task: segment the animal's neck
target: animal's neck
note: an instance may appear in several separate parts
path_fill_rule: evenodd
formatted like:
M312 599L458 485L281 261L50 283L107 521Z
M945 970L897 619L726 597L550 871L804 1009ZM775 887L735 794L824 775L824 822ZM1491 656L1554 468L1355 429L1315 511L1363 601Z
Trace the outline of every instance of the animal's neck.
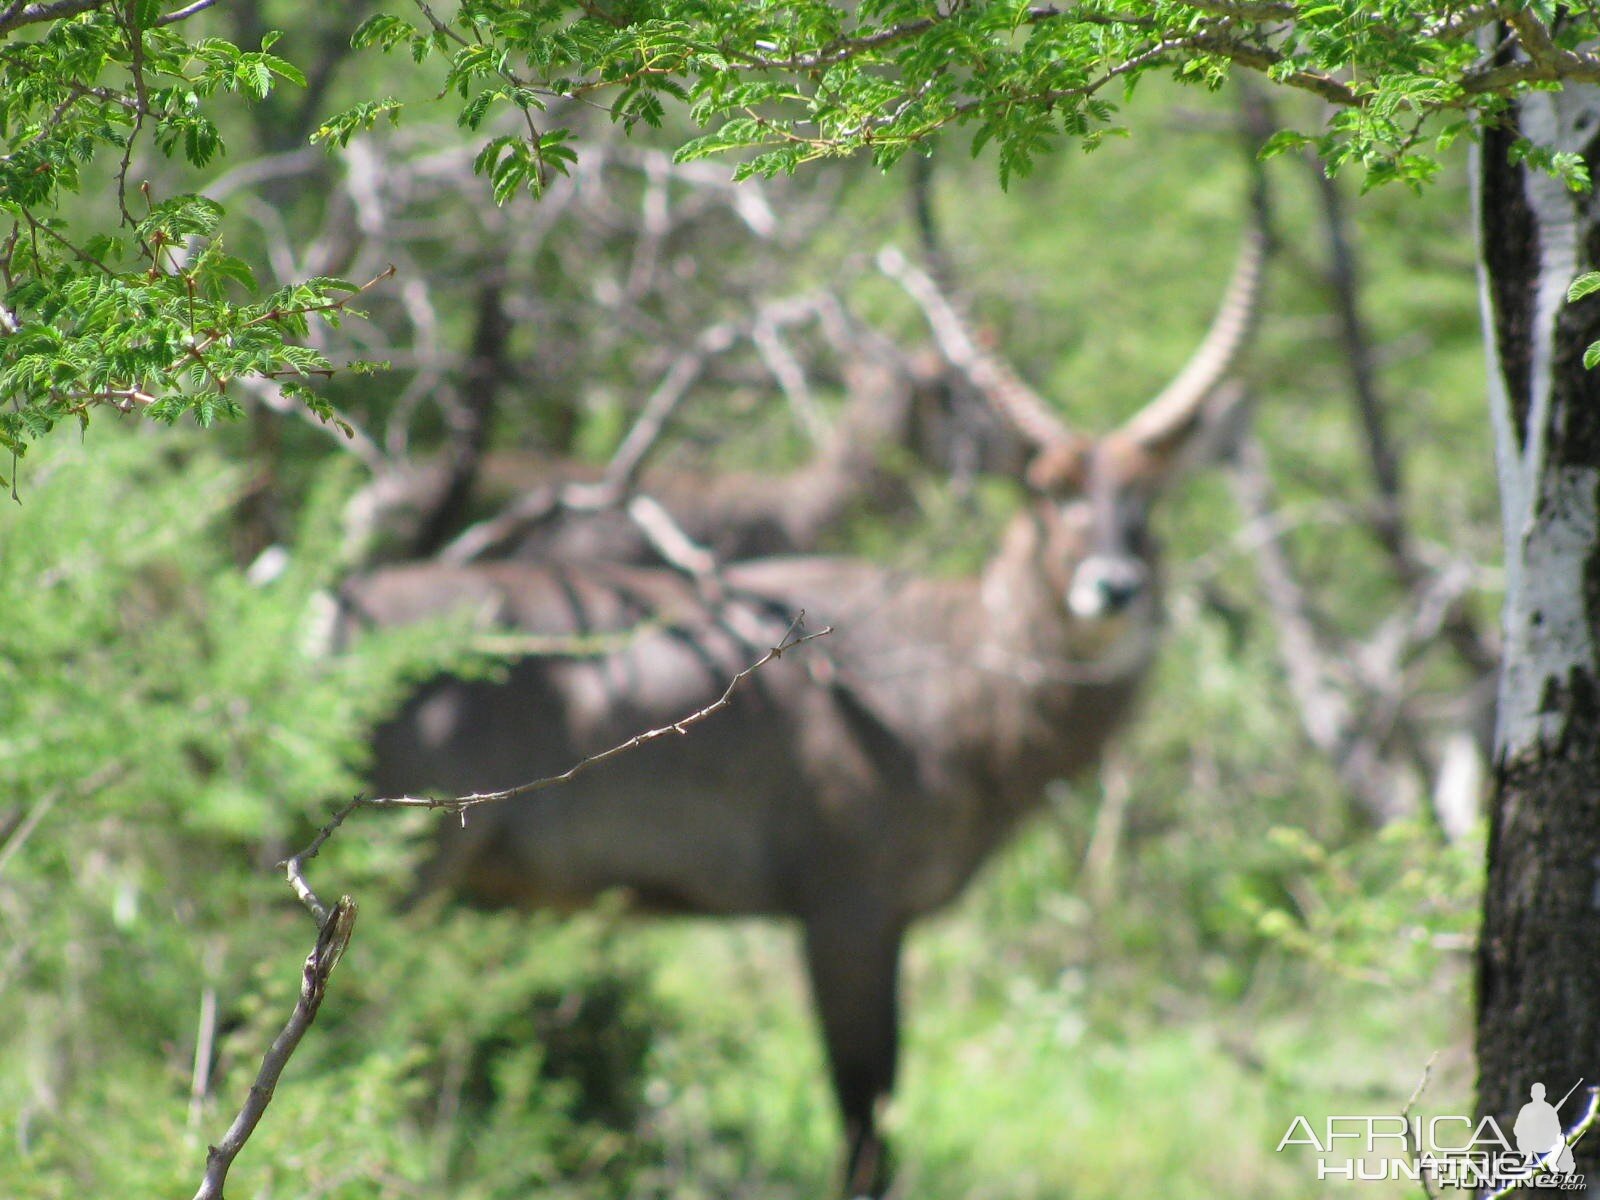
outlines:
M1048 780L1073 775L1092 767L1128 713L1154 653L1155 630L1147 620L1131 619L1107 641L1085 643L1066 610L1066 588L1047 558L1039 524L1024 515L1008 531L1001 550L984 573L980 590L981 630L975 664L986 674L984 720L992 723L988 767L1004 805L1026 807L1035 803Z

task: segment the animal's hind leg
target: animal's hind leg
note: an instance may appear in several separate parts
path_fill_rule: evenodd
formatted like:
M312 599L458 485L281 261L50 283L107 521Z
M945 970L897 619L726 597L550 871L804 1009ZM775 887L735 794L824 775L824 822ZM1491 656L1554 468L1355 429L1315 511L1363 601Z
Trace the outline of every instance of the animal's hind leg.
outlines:
M829 1059L833 1085L844 1123L847 1144L845 1182L847 1196L881 1196L889 1181L887 1147L876 1127L877 1109L892 1091L896 1069L898 965L902 929L896 923L868 918L857 912L828 914L807 919L805 930L808 968Z

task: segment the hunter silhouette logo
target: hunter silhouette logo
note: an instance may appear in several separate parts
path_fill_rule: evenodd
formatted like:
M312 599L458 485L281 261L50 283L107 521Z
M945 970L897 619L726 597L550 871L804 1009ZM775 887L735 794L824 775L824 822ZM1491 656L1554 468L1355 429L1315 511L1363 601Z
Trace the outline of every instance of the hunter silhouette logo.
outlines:
M1556 1106L1545 1102L1546 1089L1542 1082L1535 1082L1530 1089L1531 1100L1519 1110L1513 1129L1518 1151L1543 1172L1558 1175L1570 1175L1575 1169L1570 1146L1563 1131L1559 1110L1578 1085L1574 1085Z
M1600 1089L1588 1088L1588 1110L1568 1129L1563 1124L1561 1109L1583 1084L1581 1078L1554 1104L1547 1102L1545 1084L1534 1081L1529 1090L1529 1099L1517 1113L1509 1140L1495 1118L1487 1116L1476 1122L1466 1115L1443 1115L1426 1118L1403 1115L1326 1117L1319 1131L1305 1116L1295 1116L1276 1148L1279 1153L1292 1146L1307 1146L1317 1155L1317 1179L1340 1178L1355 1181L1430 1181L1436 1185L1497 1192L1524 1184L1573 1192L1584 1190L1584 1176L1576 1172L1571 1145L1593 1125L1600 1102Z

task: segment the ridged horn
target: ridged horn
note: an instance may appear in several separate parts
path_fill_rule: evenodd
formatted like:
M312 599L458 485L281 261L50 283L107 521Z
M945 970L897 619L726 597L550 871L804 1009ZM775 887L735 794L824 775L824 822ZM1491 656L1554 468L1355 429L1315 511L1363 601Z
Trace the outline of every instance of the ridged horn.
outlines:
M1152 449L1180 441L1194 426L1206 402L1233 371L1253 335L1261 315L1265 265L1273 240L1270 190L1259 152L1273 133L1277 122L1266 95L1242 79L1239 87L1240 113L1239 131L1249 158L1250 224L1245 231L1232 274L1217 313L1203 341L1181 371L1160 394L1124 424L1122 434Z
M1207 400L1234 370L1259 321L1269 235L1259 213L1245 234L1221 304L1203 341L1180 372L1156 397L1123 425L1122 434L1143 445L1158 446L1179 438L1193 426Z
M906 259L898 249L886 246L877 256L878 268L907 292L923 311L941 353L1018 432L1041 449L1073 440L1073 432L1052 410L1050 405L1001 360L982 349L971 335L964 320L933 279Z

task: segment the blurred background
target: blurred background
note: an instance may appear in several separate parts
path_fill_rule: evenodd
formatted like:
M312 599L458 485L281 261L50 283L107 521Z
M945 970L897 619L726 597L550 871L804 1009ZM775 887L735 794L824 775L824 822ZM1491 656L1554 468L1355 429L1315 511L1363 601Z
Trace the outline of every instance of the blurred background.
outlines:
M777 475L824 454L831 430L878 401L858 367L866 353L901 363L919 387L916 428L874 460L888 484L862 494L817 536L821 547L923 572L972 572L1021 496L1013 459L933 350L919 310L873 263L884 245L937 258L983 337L1082 429L1104 431L1157 392L1203 335L1248 213L1234 97L1144 83L1129 108L1136 137L1050 157L1003 193L992 162L947 139L931 163L821 165L791 180L730 185L724 163L672 164L687 126L623 136L600 112L561 114L579 130L580 162L542 201L495 206L469 165L481 141L440 114L327 151L305 144L323 113L366 97L428 94L404 63L345 49L356 14L267 4L215 14L239 45L276 26L311 84L236 113L227 158L204 187L234 215L231 247L266 281L397 272L322 342L331 357L386 360L384 373L335 377L324 389L356 432L349 438L265 387L246 397L247 419L206 435L108 420L31 453L0 528L0 1192L21 1197L187 1193L295 997L310 928L273 867L362 785L368 732L420 680L444 667L496 668L458 629L389 632L337 657L314 646L315 599L359 567L457 546L533 491L604 467L650 398L681 392L650 470ZM1161 509L1171 619L1146 704L1099 777L1072 784L909 949L903 1075L891 1115L903 1194L930 1197L1308 1196L1321 1193L1311 1158L1274 1151L1294 1115L1397 1112L1436 1052L1424 1111L1470 1112L1470 958L1483 858L1477 810L1497 607L1497 523L1463 153L1425 194L1359 194L1290 154L1269 162L1277 235L1266 314L1243 373L1256 396L1255 449L1186 483ZM770 922L629 921L611 904L576 916L398 912L434 817L359 812L312 866L322 893L356 895L362 919L320 1016L232 1177L235 1194L263 1197L816 1197L832 1185L838 1132L790 928Z

